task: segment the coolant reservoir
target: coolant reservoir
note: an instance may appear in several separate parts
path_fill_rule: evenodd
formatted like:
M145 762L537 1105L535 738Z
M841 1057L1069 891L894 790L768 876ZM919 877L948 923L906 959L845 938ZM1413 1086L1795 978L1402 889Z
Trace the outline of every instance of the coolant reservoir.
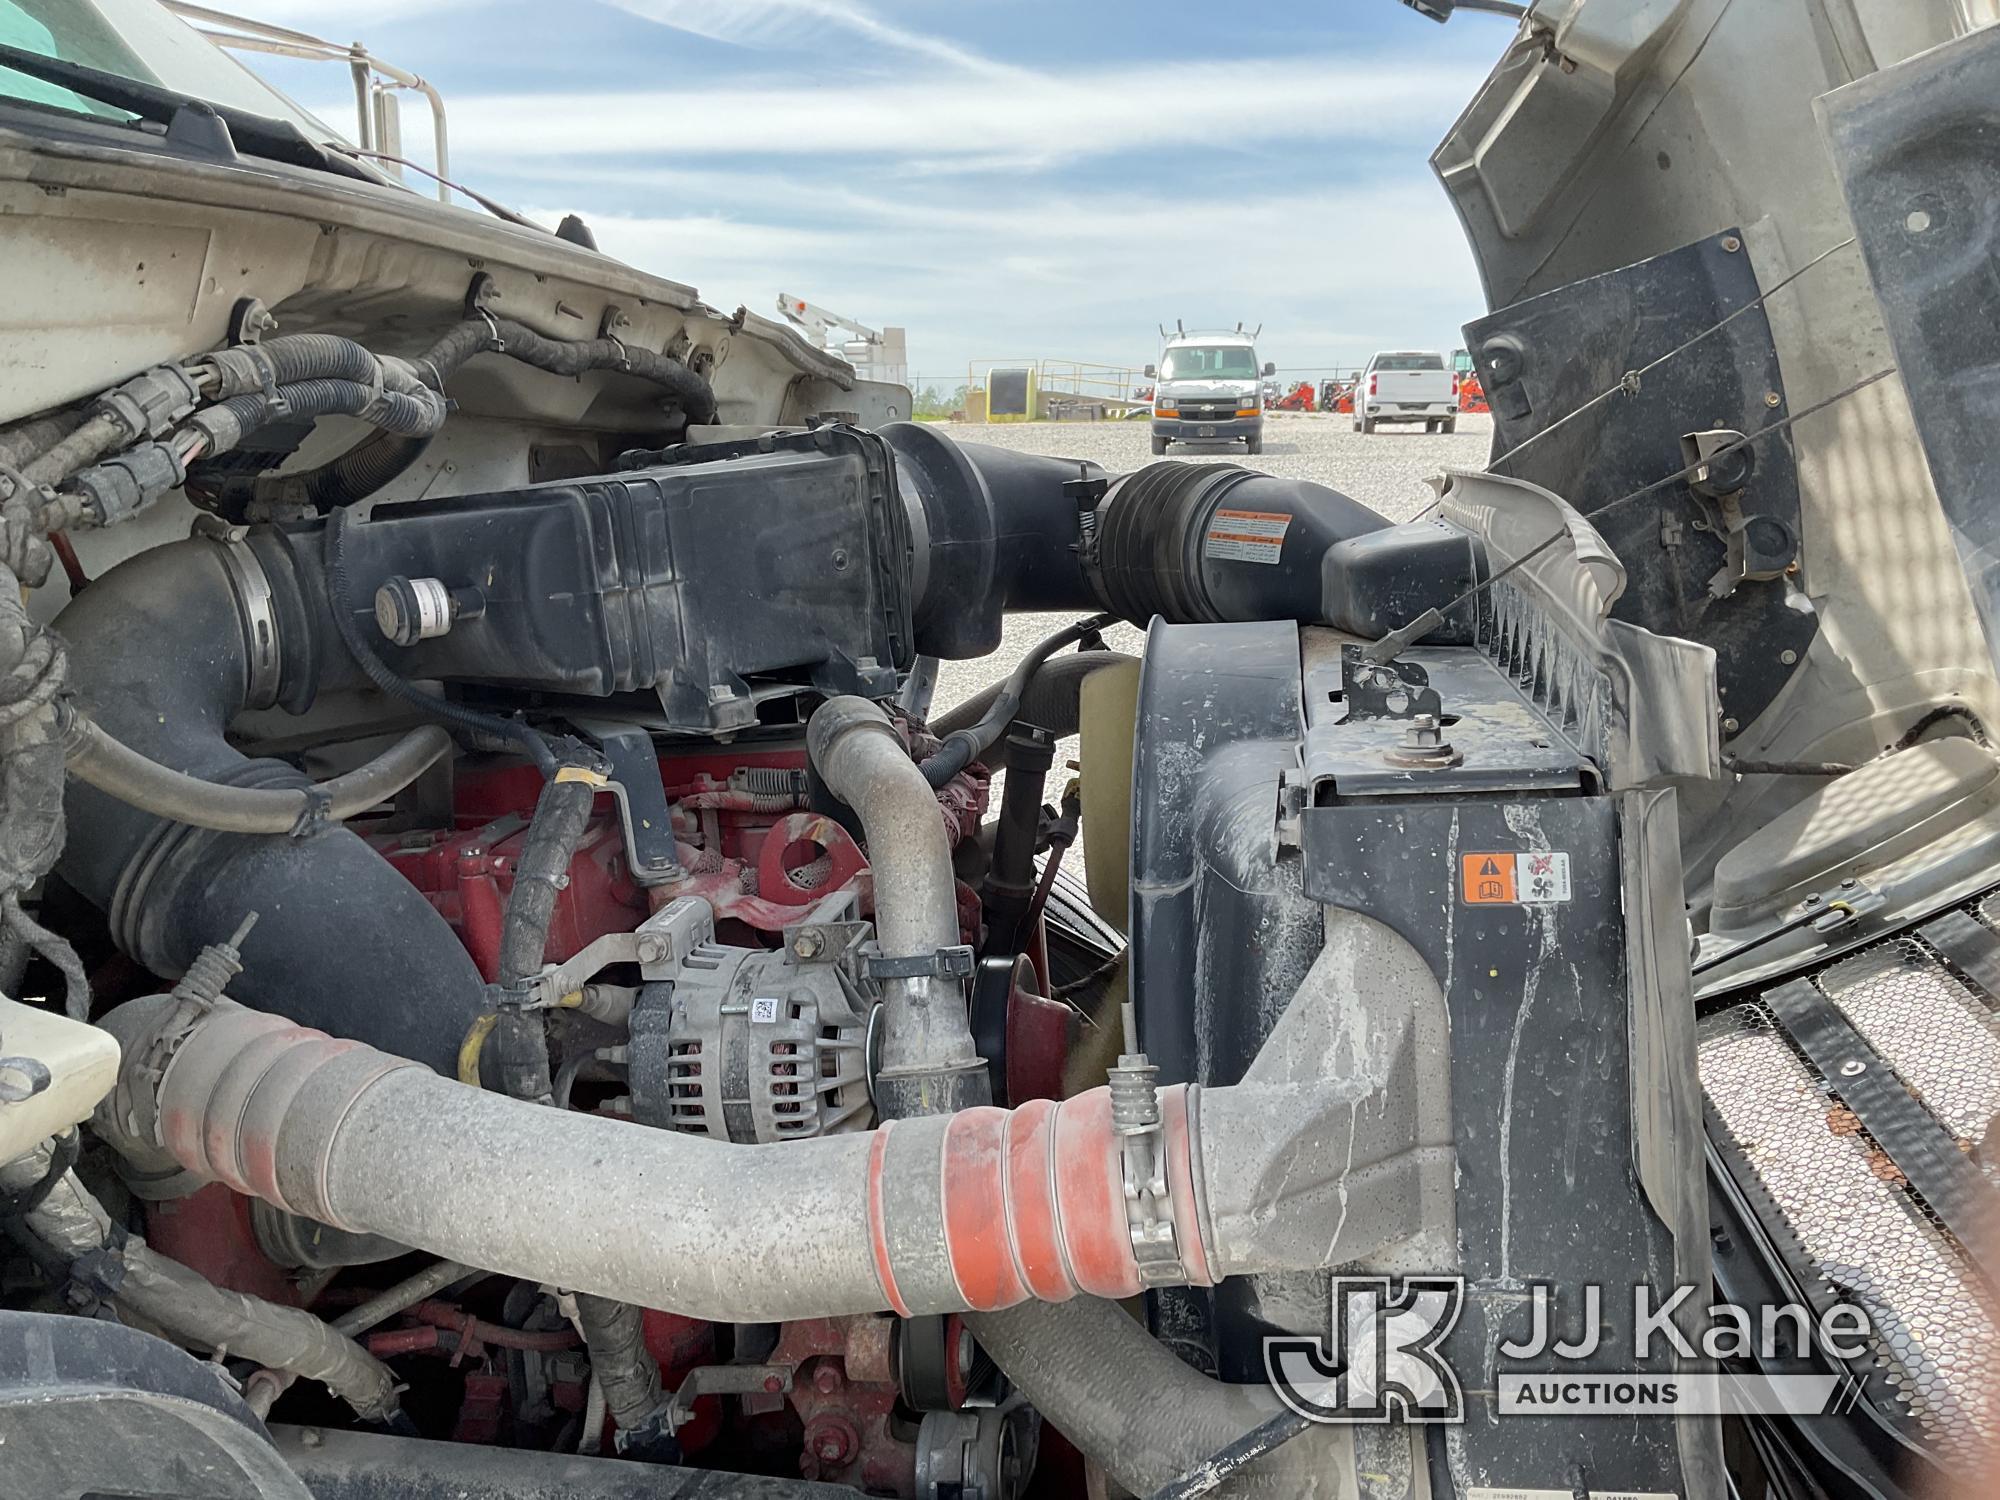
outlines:
M11 1161L52 1136L63 1133L86 1119L114 1084L120 1061L120 1046L108 1032L52 1011L0 997L0 1162Z

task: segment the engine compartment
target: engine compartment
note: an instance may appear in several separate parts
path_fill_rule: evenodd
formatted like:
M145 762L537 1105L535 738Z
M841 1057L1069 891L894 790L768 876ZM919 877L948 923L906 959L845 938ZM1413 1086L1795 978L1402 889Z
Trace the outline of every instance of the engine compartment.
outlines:
M1977 1310L1996 953L1991 671L1959 640L1942 668L1840 679L1857 596L1810 592L1826 478L1791 406L1801 332L1768 296L1795 277L1769 223L1709 224L1637 255L1561 240L1473 332L1505 472L1447 474L1420 519L1397 525L1335 490L1230 464L1150 463L1126 472L959 441L782 332L571 247L258 160L165 159L94 123L54 146L0 123L0 249L49 282L62 234L87 221L119 253L202 234L242 271L134 295L127 322L0 367L0 993L0 1069L0 1446L39 1493L678 1495L1014 1500L1040 1495L1745 1495L1779 1431L1692 1407L1629 1420L1506 1410L1495 1372L1547 1287L1865 1305L1883 1320L1861 1355L1787 1348L1768 1368L1853 1379L1875 1468L1931 1462L1976 1427L1973 1334L1927 1326L1927 1309ZM1391 1392L1356 1377L1338 1286L1407 1283L1460 1384ZM1634 1341L1644 1318L1622 1303L1539 1373L1700 1389L1720 1355ZM1010 615L1069 617L983 694L936 712L928 669L994 653ZM1465 130L1522 87L1624 68L1606 36L1565 69L1530 35ZM1519 184L1454 173L1469 223ZM1861 1244L1812 1195L1830 1182L1871 1228ZM1650 339L1697 342L1732 331L1655 377ZM1975 1059L1944 1067L1916 1042L1929 1026ZM1118 622L1146 629L1142 661L1105 647Z

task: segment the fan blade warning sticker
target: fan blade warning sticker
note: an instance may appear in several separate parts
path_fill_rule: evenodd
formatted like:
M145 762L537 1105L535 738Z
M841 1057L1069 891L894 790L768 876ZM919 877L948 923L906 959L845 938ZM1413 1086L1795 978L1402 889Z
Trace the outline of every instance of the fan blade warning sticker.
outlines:
M1290 514L1218 509L1210 520L1203 549L1209 559L1266 564L1278 564L1291 518Z
M1564 852L1531 851L1476 853L1461 856L1463 900L1468 904L1545 904L1569 902L1572 898L1570 855Z

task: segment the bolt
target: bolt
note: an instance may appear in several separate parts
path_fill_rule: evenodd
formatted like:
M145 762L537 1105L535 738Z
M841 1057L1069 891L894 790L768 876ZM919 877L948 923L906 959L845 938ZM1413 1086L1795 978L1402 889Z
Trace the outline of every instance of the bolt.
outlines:
M1735 733L1739 727L1739 723L1737 719L1733 717L1728 717L1723 720L1723 729L1729 733Z
M777 1375L766 1376L763 1385L764 1391L769 1394L779 1394L783 1388L783 1382Z
M1839 1070L1841 1076L1849 1078L1857 1077L1866 1071L1866 1064L1858 1059L1848 1059L1841 1064Z
M823 951L825 944L823 935L816 931L801 931L793 940L792 953L799 960L809 960L817 956Z
M652 964L664 961L669 955L668 945L664 939L654 933L640 937L637 946L637 953L639 961L644 964Z
M832 1462L838 1462L842 1453L842 1445L836 1437L829 1435L820 1442L818 1449L818 1455L823 1461Z
M1787 649L1781 652L1781 662L1786 665L1793 665L1798 659L1797 652L1791 649Z
M829 1365L823 1365L817 1371L814 1378L815 1387L822 1395L833 1395L841 1388L841 1374Z
M1727 253L1735 254L1742 249L1742 241L1734 235L1724 237L1721 241L1721 248Z
M1777 391L1767 391L1764 397L1765 406L1775 409L1782 404L1782 397Z
M849 563L849 554L845 548L836 548L831 555L832 566L837 571L844 571Z

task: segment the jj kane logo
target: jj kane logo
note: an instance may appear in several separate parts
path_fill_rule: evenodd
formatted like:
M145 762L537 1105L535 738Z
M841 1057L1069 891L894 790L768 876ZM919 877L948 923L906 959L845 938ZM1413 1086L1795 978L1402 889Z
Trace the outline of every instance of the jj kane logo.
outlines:
M1820 1414L1847 1410L1860 1395L1853 1381L1805 1358L1815 1347L1837 1362L1862 1358L1871 1345L1870 1323L1860 1308L1838 1304L1819 1312L1795 1305L1750 1310L1723 1303L1701 1308L1690 1286L1663 1296L1650 1286L1638 1286L1610 1316L1600 1287L1582 1288L1573 1338L1558 1335L1550 1288L1539 1285L1508 1300L1526 1303L1522 1336L1500 1338L1493 1349L1493 1407L1504 1414L1645 1415L1756 1413ZM1266 1376L1287 1407L1310 1420L1328 1423L1458 1423L1465 1419L1463 1387L1442 1349L1464 1310L1468 1290L1463 1279L1446 1277L1335 1277L1327 1337L1272 1337L1265 1341ZM1753 1364L1779 1373L1723 1373L1717 1363Z

